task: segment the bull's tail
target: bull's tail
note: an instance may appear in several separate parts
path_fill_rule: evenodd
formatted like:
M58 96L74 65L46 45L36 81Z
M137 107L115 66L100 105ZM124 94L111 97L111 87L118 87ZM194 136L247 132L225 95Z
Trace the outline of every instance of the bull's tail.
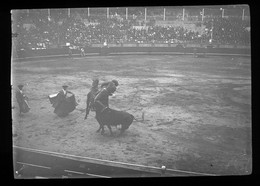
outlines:
M140 120L136 118L133 116L133 120L134 120L138 122L143 122L145 120L141 119Z
M138 119L133 116L133 120L137 121L138 122L144 122L144 112L142 112L142 118L140 119Z

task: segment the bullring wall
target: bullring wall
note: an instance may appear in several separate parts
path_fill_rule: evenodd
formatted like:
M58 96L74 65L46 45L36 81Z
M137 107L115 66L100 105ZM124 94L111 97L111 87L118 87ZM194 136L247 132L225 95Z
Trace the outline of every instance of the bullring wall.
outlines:
M203 54L205 53L209 55L230 55L251 56L251 48L244 46L222 45L206 45L188 44L184 45L178 44L135 44L109 44L108 47L103 47L99 44L94 44L90 47L85 47L85 51L86 55L92 55L125 54ZM13 51L13 58L14 60L35 58L44 57L44 58L49 57L63 57L68 56L69 49L64 47L62 48L43 49L33 50L29 50ZM79 56L81 51L77 49L72 49L72 56Z

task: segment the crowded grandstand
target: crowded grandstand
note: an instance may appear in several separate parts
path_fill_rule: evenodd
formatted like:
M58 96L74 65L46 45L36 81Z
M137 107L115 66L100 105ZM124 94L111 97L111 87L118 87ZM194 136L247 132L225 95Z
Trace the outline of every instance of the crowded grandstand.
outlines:
M186 43L185 44L199 43L206 44L210 43L228 45L237 45L250 46L250 21L249 10L247 6L236 6L228 6L224 8L217 7L190 7L186 8L180 7L132 7L126 8L122 7L118 8L83 8L61 9L43 9L15 10L12 18L13 26L12 30L16 37L16 50L57 48L68 45L85 47L106 42L109 44L145 43L154 44Z

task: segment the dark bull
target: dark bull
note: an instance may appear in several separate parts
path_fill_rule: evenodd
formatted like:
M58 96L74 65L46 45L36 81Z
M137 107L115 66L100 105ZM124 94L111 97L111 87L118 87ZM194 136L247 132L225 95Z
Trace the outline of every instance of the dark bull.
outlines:
M98 122L100 126L98 130L97 131L98 133L101 129L101 133L103 136L104 132L104 125L105 125L109 128L110 132L110 135L114 135L113 134L111 127L112 126L122 125L121 126L120 134L121 134L126 130L127 130L132 123L134 119L134 116L124 111L118 111L110 108L106 108L103 112L97 110L96 113L96 119Z

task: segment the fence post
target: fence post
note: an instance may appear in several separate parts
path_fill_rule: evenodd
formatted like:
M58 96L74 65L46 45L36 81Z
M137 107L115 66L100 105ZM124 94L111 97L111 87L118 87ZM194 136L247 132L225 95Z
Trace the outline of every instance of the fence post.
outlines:
M145 10L145 20L146 22L147 11L146 7Z
M166 11L164 7L164 12L163 19L165 22L165 17Z
M126 8L126 19L128 19L128 8Z
M202 10L202 23L204 19L204 7Z
M185 14L185 9L183 7L183 22L184 20L185 16L184 18Z

